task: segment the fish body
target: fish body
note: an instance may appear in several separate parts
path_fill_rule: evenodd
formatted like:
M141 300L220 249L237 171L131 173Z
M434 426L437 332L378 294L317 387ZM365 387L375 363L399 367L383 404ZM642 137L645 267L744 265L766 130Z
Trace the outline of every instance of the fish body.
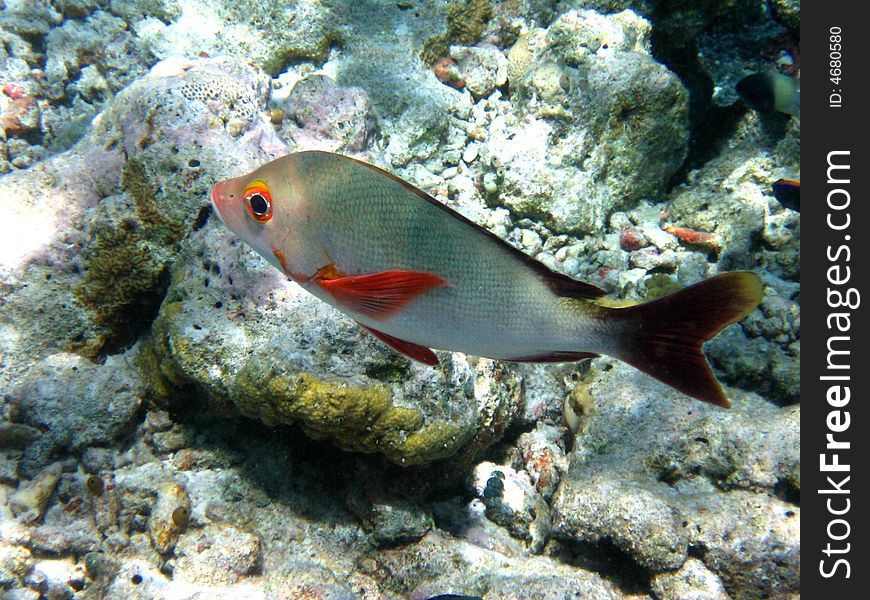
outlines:
M782 205L793 210L800 212L800 181L787 179L779 179L772 184L771 187L774 195Z
M700 351L700 344L727 324L742 318L760 302L761 287L755 274L729 273L680 292L672 296L627 309L608 308L597 301L606 294L600 288L559 275L404 181L367 163L327 152L300 152L280 158L242 177L226 180L215 186L211 200L224 223L264 257L315 296L337 307L393 348L423 363L438 364L431 347L499 359L532 362L570 361L605 354L621 358L693 396L722 405L728 404ZM687 305L711 302L698 318L706 323L694 323ZM675 336L694 347L693 352L675 351L667 336ZM667 333L661 328L668 323L674 331Z
M751 74L738 82L736 88L739 95L751 108L763 113L779 112L800 118L800 80L775 71Z

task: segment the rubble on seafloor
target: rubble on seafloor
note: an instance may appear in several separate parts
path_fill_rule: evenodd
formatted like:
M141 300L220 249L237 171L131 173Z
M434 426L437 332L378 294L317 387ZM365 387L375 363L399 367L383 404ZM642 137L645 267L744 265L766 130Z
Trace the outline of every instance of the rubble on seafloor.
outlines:
M748 71L797 66L794 2L708 0L677 11L664 2L457 2L301 2L134 0L4 1L0 10L0 506L0 594L10 598L425 598L449 592L492 598L786 598L799 593L799 498L800 214L780 204L769 189L778 178L799 178L799 121L766 119L734 102L729 86ZM765 298L757 310L707 345L708 355L734 406L730 411L700 404L611 358L578 364L522 365L443 351L434 370L396 355L329 306L306 294L223 228L208 206L211 185L291 151L315 148L351 154L392 171L550 267L632 301L654 298L727 270L754 269L764 282ZM699 80L715 82L706 97Z

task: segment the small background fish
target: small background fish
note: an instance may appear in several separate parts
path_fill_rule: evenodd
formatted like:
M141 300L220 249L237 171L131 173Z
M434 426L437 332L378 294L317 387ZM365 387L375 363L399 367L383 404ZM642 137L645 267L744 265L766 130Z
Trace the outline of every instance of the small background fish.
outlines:
M751 74L738 82L736 88L738 93L747 105L756 110L763 113L778 112L800 118L800 80L775 71Z
M787 179L779 179L771 185L774 195L781 204L786 207L799 212L800 210L800 181Z

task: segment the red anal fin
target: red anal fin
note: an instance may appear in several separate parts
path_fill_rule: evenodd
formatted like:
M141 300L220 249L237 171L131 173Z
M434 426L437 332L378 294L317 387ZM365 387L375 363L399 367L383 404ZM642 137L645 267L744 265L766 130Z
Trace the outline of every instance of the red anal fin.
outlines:
M599 354L588 352L553 352L544 354L507 359L503 359L512 362L531 363L550 363L573 362L585 359L597 358Z
M328 292L345 308L373 318L386 318L405 307L420 295L434 288L449 284L446 280L436 275L424 272L392 270L372 274L316 279L319 285ZM318 270L332 273L338 270L329 270L328 266Z
M430 366L436 366L440 363L433 351L427 347L399 339L369 327L361 325L374 336L401 354L407 357Z

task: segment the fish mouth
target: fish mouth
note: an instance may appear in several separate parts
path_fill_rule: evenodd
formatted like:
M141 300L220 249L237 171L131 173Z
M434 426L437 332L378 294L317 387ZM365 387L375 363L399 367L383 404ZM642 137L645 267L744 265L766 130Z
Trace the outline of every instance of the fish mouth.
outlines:
M226 225L226 223L223 216L223 212L222 208L223 198L221 194L220 189L224 182L218 182L213 188L211 194L211 202L215 212L218 216L224 225Z

